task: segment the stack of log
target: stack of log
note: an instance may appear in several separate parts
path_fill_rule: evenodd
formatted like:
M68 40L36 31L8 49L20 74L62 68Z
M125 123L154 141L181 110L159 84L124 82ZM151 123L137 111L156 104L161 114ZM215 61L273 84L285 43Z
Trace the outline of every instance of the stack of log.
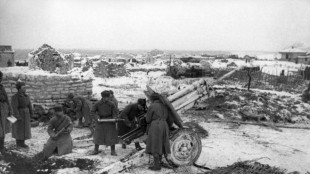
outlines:
M208 95L207 98L210 94L210 89L212 85L223 80L224 79L230 76L237 71L238 71L244 67L240 67L236 69L231 71L215 81L208 81L204 79L202 79L193 83L193 84L188 87L183 89L172 95L167 98L177 112L181 112L185 110L187 110L193 107L194 106L196 101L205 96Z

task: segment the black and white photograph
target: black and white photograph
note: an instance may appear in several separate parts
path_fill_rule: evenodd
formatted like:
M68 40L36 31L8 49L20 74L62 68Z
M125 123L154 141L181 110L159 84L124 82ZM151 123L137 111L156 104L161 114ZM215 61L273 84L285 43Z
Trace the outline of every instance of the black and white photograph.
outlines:
M0 0L0 174L203 174L310 174L310 0Z

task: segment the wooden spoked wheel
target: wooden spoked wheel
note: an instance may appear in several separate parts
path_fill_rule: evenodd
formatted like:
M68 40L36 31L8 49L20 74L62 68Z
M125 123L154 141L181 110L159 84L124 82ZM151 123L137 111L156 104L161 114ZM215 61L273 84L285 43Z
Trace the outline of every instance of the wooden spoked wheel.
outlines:
M178 166L182 166L191 165L195 162L196 162L200 155L202 149L201 140L198 134L192 130L190 129L178 129L170 135L171 154L171 158L169 158L169 161Z

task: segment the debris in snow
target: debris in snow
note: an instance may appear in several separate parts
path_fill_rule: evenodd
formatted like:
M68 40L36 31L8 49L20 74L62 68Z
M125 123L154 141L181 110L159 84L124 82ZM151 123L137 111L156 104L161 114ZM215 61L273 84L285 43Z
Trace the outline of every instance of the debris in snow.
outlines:
M248 174L285 174L287 170L283 169L279 169L281 168L271 166L267 164L262 164L258 162L248 161L244 161L242 162L237 162L231 165L226 167L222 167L206 172L206 174L216 174L229 173Z

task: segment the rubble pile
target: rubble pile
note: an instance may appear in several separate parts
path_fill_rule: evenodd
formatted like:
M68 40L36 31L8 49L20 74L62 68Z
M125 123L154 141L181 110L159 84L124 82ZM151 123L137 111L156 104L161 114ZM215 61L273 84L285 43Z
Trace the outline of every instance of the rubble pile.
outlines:
M221 167L205 173L208 174L227 174L231 173L246 174L284 174L286 173L286 170L285 169L281 169L267 164L262 164L258 162L246 161L242 161L244 162L237 162L231 165L226 167Z
M109 77L113 77L126 76L127 74L126 69L123 63L111 62L101 61L99 62L93 66L94 72L95 77L100 77L104 78Z
M28 59L29 65L28 65L30 69L41 69L45 71L54 72L58 73L59 74L67 74L67 71L71 70L73 68L74 64L74 56L71 54L63 54L58 51L52 47L46 44L44 44L36 50L33 51L28 54Z
M244 120L266 121L279 122L285 122L294 123L299 122L306 123L310 124L310 117L308 113L310 112L310 105L306 103L301 102L300 98L289 96L273 94L268 92L254 91L250 92L243 89L229 88L214 88L215 96L205 99L200 100L196 107L198 109L202 109L206 111L210 115L224 119L224 118Z

